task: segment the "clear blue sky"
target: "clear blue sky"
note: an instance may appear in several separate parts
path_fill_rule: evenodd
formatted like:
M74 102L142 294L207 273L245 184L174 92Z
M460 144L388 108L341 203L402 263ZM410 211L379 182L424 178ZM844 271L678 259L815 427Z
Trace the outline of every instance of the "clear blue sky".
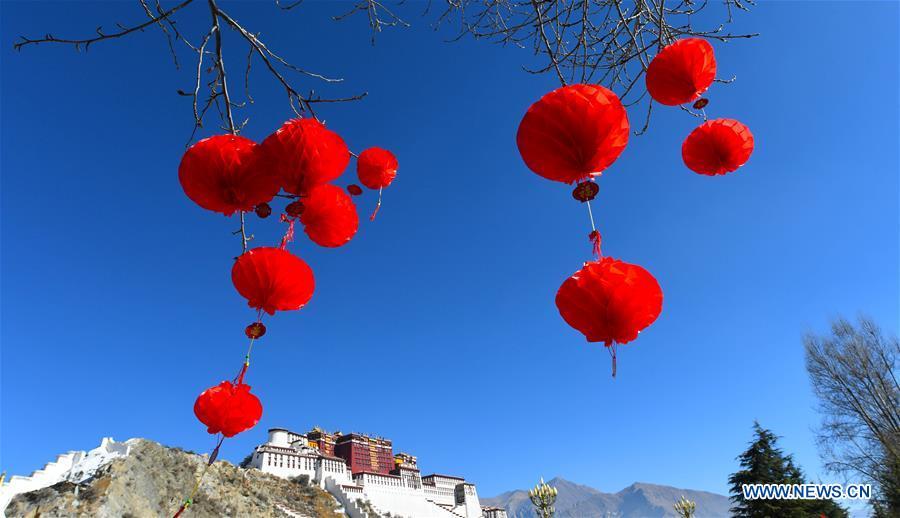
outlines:
M227 5L229 10L300 66L347 79L330 94L370 93L363 102L322 108L321 115L357 150L375 144L394 150L402 166L378 219L341 250L315 248L302 234L292 248L314 267L318 291L302 312L277 314L256 351L248 380L265 405L264 417L255 429L225 443L223 457L237 462L274 427L356 430L391 437L396 449L418 454L423 470L464 474L487 496L556 475L612 492L638 480L722 492L756 420L783 436L782 444L814 478L822 473L812 431L818 420L803 363L801 337L807 330L825 330L830 316L866 312L893 333L898 327L898 3L762 2L750 15L740 14L735 30L762 32L756 40L716 46L720 76L739 76L733 86L714 85L710 114L742 119L756 135L757 149L746 168L722 178L701 177L684 169L679 144L698 121L674 109L657 109L649 135L635 139L602 180L596 211L607 254L646 266L666 292L663 315L638 341L621 349L619 377L611 380L608 355L562 322L553 303L556 288L588 257L585 216L566 188L527 172L515 148L515 128L528 105L556 85L552 77L525 74L529 52L466 40L452 45L417 16L421 2L406 5L414 29L385 31L372 48L363 18L330 22L345 6L315 2L287 14L264 2ZM94 46L87 54L48 45L15 53L11 48L16 34L73 36L143 16L133 3L16 3L2 2L2 427L0 469L25 475L67 450L93 448L105 434L120 439L139 436L203 452L214 444L191 411L198 392L235 373L245 348L242 329L253 316L229 281L230 260L238 250L233 221L202 210L182 195L176 170L191 125L189 101L174 92L191 87L191 67L174 70L163 37L154 31ZM258 72L245 136L261 140L289 115L282 90ZM281 226L249 218L259 244L275 244ZM208 21L205 6L195 5L181 16L185 33ZM240 72L246 49L227 39L233 71ZM359 202L363 213L375 202L371 195ZM323 86L300 78L303 88Z

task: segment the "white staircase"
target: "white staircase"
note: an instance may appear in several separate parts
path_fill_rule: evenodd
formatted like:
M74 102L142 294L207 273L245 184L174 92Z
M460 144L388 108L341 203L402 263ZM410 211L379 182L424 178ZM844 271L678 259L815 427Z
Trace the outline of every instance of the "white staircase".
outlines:
M357 499L353 497L343 490L340 483L336 482L332 477L325 477L325 489L336 498L343 507L346 514L351 518L370 518L368 514L360 506Z
M458 513L454 512L450 506L443 504L439 504L430 500L425 500L432 504L445 514L436 515L445 518L466 518L466 516Z
M303 514L296 511L282 504L276 504L275 507L287 516L291 518L315 518Z

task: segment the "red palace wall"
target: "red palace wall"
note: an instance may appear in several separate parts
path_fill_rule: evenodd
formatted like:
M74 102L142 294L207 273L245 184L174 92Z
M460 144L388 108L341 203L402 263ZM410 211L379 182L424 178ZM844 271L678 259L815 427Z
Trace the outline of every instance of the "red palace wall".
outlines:
M352 473L365 472L371 472L383 474L389 474L394 467L392 446L390 442L361 436L351 436L351 439L339 440L334 447L334 455L343 459L349 466Z

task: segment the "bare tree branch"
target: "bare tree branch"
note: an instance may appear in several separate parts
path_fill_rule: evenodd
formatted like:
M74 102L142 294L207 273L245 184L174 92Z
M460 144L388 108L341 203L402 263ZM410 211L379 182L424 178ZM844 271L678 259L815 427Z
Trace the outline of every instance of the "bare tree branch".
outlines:
M326 98L312 93L306 95L285 76L287 71L298 73L305 77L328 83L335 83L343 80L309 71L292 63L268 47L257 34L249 30L222 9L217 0L207 0L210 22L198 44L193 43L183 35L176 24L174 14L195 0L184 0L168 10L163 10L158 0L152 6L149 0L136 0L148 20L132 26L116 25L121 29L114 33L105 33L98 27L96 37L80 39L66 39L47 34L44 38L32 39L23 36L14 46L18 50L25 46L40 43L72 44L76 49L87 49L93 43L122 37L155 25L165 36L176 67L180 68L176 44L181 43L196 56L195 78L190 92L178 90L179 95L190 97L194 122L188 145L194 140L210 109L218 112L222 129L233 134L239 133L248 120L237 122L235 111L253 101L250 88L252 59L255 54L262 60L266 70L285 90L290 108L295 115L316 117L313 104L355 101L365 97L365 93L352 96ZM222 31L226 26L241 36L248 44L244 82L244 102L237 102L229 88L229 76L226 65L226 52ZM374 0L367 4L393 16L393 12ZM275 3L279 7L287 11L301 5L301 0L289 4ZM384 21L379 21L378 28L389 24ZM209 50L210 39L215 43ZM202 95L205 86L208 95Z
M360 0L348 11L340 15L332 17L335 21L341 21L357 13L364 12L367 16L369 25L372 33L371 37L371 41L374 46L376 35L381 32L386 27L393 27L397 26L410 27L410 24L405 21L383 3L377 0Z
M34 39L30 39L24 36L20 36L20 41L14 44L14 49L19 51L23 47L28 45L44 43L53 43L72 44L78 51L83 46L86 51L92 43L106 40L119 38L141 30L154 24L158 24L163 20L168 18L178 11L193 2L195 0L184 0L181 3L157 16L148 13L149 20L141 24L130 27L124 27L120 32L104 34L101 25L94 31L99 35L93 38L79 39L73 39L57 38L50 34L45 35L43 38Z
M756 34L733 34L726 31L724 26L732 20L733 10L747 10L752 3L739 0L726 0L722 2L727 21L710 29L699 28L693 24L697 16L708 8L709 2L648 0L524 0L444 0L444 10L438 17L436 25L453 23L459 26L455 40L467 35L501 44L528 48L546 64L533 69L525 66L526 71L537 74L553 71L561 85L577 81L603 84L617 93L626 106L652 102L645 94L647 90L638 87L656 51L679 38L698 37L725 42L738 38L750 38ZM649 126L649 106L648 117L637 135L645 132Z
M823 419L818 439L827 468L834 472L860 475L875 486L877 492L875 503L876 511L892 517L900 513L900 389L895 372L900 354L900 344L896 336L886 339L872 320L861 318L857 327L844 319L838 319L833 322L830 336L809 335L805 337L806 364Z

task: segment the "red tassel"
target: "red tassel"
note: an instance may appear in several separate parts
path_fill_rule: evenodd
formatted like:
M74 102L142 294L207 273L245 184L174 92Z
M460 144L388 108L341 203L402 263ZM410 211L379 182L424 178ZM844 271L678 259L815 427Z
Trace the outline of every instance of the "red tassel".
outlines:
M242 364L242 367L238 375L234 380L234 384L239 385L243 384L243 380L246 372L248 368L249 364L245 361L246 362Z
M280 246L282 250L286 249L287 244L293 241L294 237L294 229L296 218L288 218L285 214L281 214L281 222L288 222L288 228L281 241Z
M594 230L589 233L589 238L593 246L593 253L595 257L599 260L601 256L601 243L602 239L600 234L598 230Z

